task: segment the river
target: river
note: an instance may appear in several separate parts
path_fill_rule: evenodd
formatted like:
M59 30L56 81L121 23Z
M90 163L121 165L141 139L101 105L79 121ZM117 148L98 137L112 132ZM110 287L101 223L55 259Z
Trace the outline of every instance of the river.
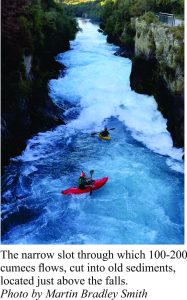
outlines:
M180 244L184 243L184 177L182 155L182 149L173 148L171 137L166 128L166 121L157 109L157 105L153 97L138 94L131 90L129 80L131 69L131 60L113 55L117 47L106 42L106 37L98 32L98 26L86 20L78 20L82 29L78 34L75 41L71 42L71 50L58 55L56 59L67 67L58 79L51 80L49 84L51 97L56 104L65 111L64 116L66 124L49 131L40 133L27 141L27 146L20 156L14 158L6 168L2 180L2 244ZM82 169L88 174L90 169L94 169L94 178L109 177L108 182L100 189L93 192L92 197L88 194L67 196L61 194L61 190L77 185L79 175ZM111 141L103 141L90 133L102 130L104 126L115 129L110 131Z

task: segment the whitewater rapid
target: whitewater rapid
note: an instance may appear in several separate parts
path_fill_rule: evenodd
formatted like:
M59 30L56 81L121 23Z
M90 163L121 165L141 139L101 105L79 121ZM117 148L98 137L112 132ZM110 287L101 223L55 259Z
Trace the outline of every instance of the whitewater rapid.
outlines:
M4 198L2 207L3 225L2 243L9 244L149 244L180 244L184 242L184 187L182 149L177 149L172 146L172 139L166 128L166 121L157 109L157 104L153 97L137 94L130 89L129 78L131 70L131 61L114 55L117 47L106 42L106 37L97 31L98 26L86 20L80 20L79 25L83 30L78 33L76 40L71 43L71 50L58 55L56 59L66 67L62 76L49 82L50 96L60 109L65 110L64 115L66 124L49 131L37 135L28 141L25 151L18 157L12 160L10 165L6 168L3 180L3 194ZM109 176L109 181L104 187L91 195L71 196L67 197L61 195L61 190L77 185L79 174L84 169L88 175L90 169L95 169L94 178ZM109 128L116 128L111 133L111 142L100 141L97 136L91 136L92 132L102 130L105 125Z

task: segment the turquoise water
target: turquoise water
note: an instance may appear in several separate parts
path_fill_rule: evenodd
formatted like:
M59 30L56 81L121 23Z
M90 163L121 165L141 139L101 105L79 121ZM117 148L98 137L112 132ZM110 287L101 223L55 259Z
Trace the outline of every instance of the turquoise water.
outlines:
M118 47L106 43L106 37L99 33L97 25L84 20L79 20L80 26L84 30L78 33L76 40L72 42L70 51L58 55L57 60L67 67L62 77L49 81L50 95L53 100L60 108L65 109L64 117L66 122L66 126L59 126L52 130L44 133L40 133L28 141L26 149L22 154L11 161L10 165L6 168L2 183L3 198L2 213L2 244L180 244L184 242L184 180L182 156L182 149L173 148L170 135L166 129L166 121L157 109L157 105L153 97L137 94L130 89L129 78L131 67L131 60L112 55ZM61 196L61 190L77 185L79 175L82 169L88 174L91 169L95 169L94 178L109 176L109 180L104 187L90 195ZM111 141L102 141L96 136L91 136L92 132L102 130L105 125L109 128L115 128L111 133Z

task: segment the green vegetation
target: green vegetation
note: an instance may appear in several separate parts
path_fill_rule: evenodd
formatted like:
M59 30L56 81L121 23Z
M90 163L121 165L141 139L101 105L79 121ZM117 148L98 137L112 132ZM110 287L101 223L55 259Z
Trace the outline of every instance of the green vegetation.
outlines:
M184 25L180 25L182 26L179 26L171 28L171 31L174 35L175 39L177 39L179 43L180 46L177 46L176 49L176 61L181 68L182 69L184 69Z
M184 24L181 25L176 27L171 28L170 31L174 34L175 38L179 40L179 41L183 40L182 41L184 40Z
M64 2L65 6L65 10L69 16L70 15L76 17L83 17L90 18L93 20L99 21L101 17L102 8L101 5L101 0L74 0L76 1L70 0L65 0Z
M64 2L63 0L64 4L70 5L74 5L90 2L94 2L97 0L64 0Z
M184 68L184 43L183 43L178 51L176 58L176 62L181 66Z
M148 24L155 23L159 23L159 21L157 17L156 17L154 13L149 11L150 12L147 12L143 15L140 17L139 18L140 22L142 20L146 22Z
M133 18L140 17L148 23L148 24L153 22L155 23L159 22L155 16L155 13L160 12L164 12L178 14L184 14L184 1L182 0L134 0L104 0L101 4L103 8L101 16L102 27L108 36L108 41L110 41L127 46L132 45L135 33L133 23Z
M58 53L69 49L69 41L74 38L77 30L77 24L75 20L67 16L60 0L21 0L17 1L7 0L3 0L1 4L2 14L2 124L1 128L2 146L2 164L7 164L10 157L18 154L25 148L25 140L39 131L46 130L58 124L62 124L63 122L61 114L48 96L48 83L49 79L57 77L62 66L55 61L54 56Z
M155 16L154 18L154 13L161 12L173 13L177 14L184 15L184 0L73 0L64 0L67 13L70 15L78 17L85 17L100 21L101 27L108 36L108 41L127 46L132 46L134 41L134 36L135 32L132 23L132 19L144 15L144 18L147 23L155 22L156 24L157 20ZM124 32L124 27L125 29L125 35Z
M11 24L8 23L10 5L8 0L6 4L2 4L2 9L8 15L2 26L2 98L3 106L6 102L10 103L21 97L30 97L32 90L36 96L47 84L47 82L55 70L56 73L56 65L54 61L54 56L61 51L67 50L69 47L69 40L73 39L77 30L77 26L76 22L65 14L62 4L57 3L57 1L49 0L31 0L28 5L24 5L21 11L19 5L15 6L11 19ZM25 69L23 62L23 55L32 55L32 81L30 81L26 78ZM6 27L11 28L11 26L17 30L14 32ZM18 14L16 10L20 11Z
M132 15L131 10L133 7L131 3L130 2L132 1L118 0L114 1L110 0L105 0L103 4L103 10L101 22L102 22L102 27L104 31L108 36L108 40L117 44L121 44L121 43L127 46L133 45L135 32L133 27L131 24L131 19ZM125 33L124 31L125 28Z

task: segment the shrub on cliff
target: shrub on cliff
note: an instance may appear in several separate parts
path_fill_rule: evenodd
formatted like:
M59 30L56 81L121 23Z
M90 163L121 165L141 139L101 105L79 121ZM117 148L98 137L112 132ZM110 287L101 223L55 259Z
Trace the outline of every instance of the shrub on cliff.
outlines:
M156 17L154 13L149 11L150 12L146 12L143 16L139 17L140 22L142 20L144 21L148 24L155 23L159 23L159 21L157 17Z
M171 31L174 35L176 39L180 41L184 41L184 26L182 23L182 25L175 27L171 28Z

